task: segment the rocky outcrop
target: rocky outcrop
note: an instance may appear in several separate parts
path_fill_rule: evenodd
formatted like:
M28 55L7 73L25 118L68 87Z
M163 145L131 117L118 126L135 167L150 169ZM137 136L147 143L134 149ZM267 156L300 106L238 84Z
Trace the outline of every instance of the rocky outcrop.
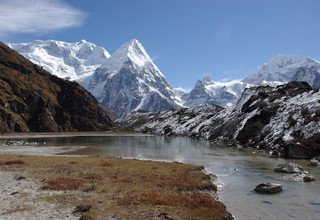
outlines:
M320 92L316 89L312 89L308 83L304 82L291 82L277 87L265 86L254 87L245 90L241 98L233 109L224 109L220 107L209 105L205 105L192 108L173 111L163 111L159 113L154 113L134 112L122 117L119 121L124 129L132 129L136 131L160 134L181 135L199 138L215 142L217 141L231 143L238 146L247 148L264 149L269 152L274 151L278 152L279 156L290 158L311 158L320 154L320 131L318 128L320 121Z
M320 166L320 161L318 159L314 158L313 157L310 161L310 165L313 166Z
M286 173L299 173L304 171L304 169L300 166L296 164L292 163L287 163L289 164L280 164L275 168L274 169L275 172Z
M69 82L52 75L40 67L32 63L2 43L0 43L0 132L44 132L67 131L100 131L109 130L112 125L112 121L107 110L100 106L93 96L76 82Z
M206 121L213 117L217 116L224 108L217 106L205 105L207 106L200 106L188 109L184 108L178 110L174 110L162 111L157 113L140 111L134 112L129 113L117 120L117 124L119 129L127 131L135 131L147 133L152 133L162 135L174 135L187 136L199 138L205 138L205 132L208 128Z
M287 163L289 164L280 164L273 170L276 172L288 174L290 174L283 177L285 179L291 181L297 181L310 182L315 181L315 179L313 175L312 175L307 171L306 171L300 166L296 164L292 163Z

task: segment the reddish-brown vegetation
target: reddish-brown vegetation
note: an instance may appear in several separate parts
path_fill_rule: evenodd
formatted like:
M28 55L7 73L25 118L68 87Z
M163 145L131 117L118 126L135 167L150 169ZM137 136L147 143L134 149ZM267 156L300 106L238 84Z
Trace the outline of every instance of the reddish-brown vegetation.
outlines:
M126 196L119 201L120 204L125 206L134 205L153 205L157 206L159 205L166 206L183 207L187 207L191 209L195 209L200 207L211 208L215 208L220 205L212 196L206 193L195 192L191 193L170 193L154 192L149 193L145 193L138 197L134 197L130 195Z
M7 161L0 161L0 165L20 165L25 164L25 162L21 160L9 160Z
M83 181L79 179L75 178L57 178L59 179L49 181L45 183L42 187L43 190L58 190L56 191L63 190L76 190L82 187L83 185Z

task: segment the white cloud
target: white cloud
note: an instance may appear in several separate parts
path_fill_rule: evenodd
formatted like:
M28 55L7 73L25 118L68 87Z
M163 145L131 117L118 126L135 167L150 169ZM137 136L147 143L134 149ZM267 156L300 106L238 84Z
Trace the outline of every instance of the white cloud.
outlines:
M0 0L0 36L4 36L12 34L27 33L41 34L63 29L67 28L80 26L84 21L87 15L86 13L82 11L72 7L63 2L59 0Z

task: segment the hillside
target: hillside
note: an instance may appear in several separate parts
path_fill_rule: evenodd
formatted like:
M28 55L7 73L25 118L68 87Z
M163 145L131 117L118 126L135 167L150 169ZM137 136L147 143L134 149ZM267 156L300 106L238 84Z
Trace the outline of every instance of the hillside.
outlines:
M320 132L319 128L320 118L320 93L318 89L312 89L309 84L302 82L292 82L277 87L265 86L254 87L245 90L235 108L231 109L224 109L220 107L207 105L195 107L187 109L164 111L157 113L133 112L126 115L118 120L118 126L125 130L132 130L149 133L169 135L176 135L194 137L216 142L231 143L237 146L259 149L264 149L268 151L277 150L283 157L298 158L310 158L320 154Z
M100 106L93 96L84 89L77 83L73 82L69 82L52 75L40 67L34 64L4 44L0 42L0 132L30 132L81 131L101 131L108 130L112 127L112 122L106 109Z

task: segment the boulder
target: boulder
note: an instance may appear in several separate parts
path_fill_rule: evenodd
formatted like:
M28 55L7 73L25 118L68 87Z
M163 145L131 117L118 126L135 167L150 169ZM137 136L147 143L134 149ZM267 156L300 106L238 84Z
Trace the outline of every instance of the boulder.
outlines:
M275 168L274 169L275 172L286 173L300 173L304 171L304 169L300 166L296 164L292 163L288 163L290 164L280 164Z
M320 166L320 161L314 158L310 160L310 165L313 166Z
M270 158L279 158L280 157L280 153L275 149L273 149L273 150L269 152Z
M254 190L256 192L262 194L273 194L278 193L282 191L282 186L281 184L269 183L262 183L258 185L257 185Z
M286 180L291 181L304 181L305 176L307 179L309 175L310 176L311 176L309 172L305 171L302 172L296 173L294 173L289 175L285 175L283 178Z
M312 175L307 175L303 177L303 181L306 182L310 182L315 181L315 177Z

